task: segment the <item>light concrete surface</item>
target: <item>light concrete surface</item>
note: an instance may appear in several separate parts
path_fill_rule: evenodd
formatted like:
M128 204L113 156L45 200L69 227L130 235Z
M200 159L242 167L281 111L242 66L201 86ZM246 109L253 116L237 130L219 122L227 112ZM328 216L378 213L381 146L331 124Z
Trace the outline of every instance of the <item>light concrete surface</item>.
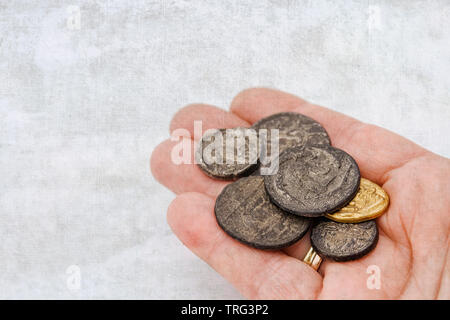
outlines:
M273 87L290 92L368 122L388 128L443 156L450 157L450 1L299 1L293 0L240 2L236 1L61 1L32 1L0 0L0 298L117 298L121 299L196 298L241 298L237 291L207 265L187 250L172 233L165 220L166 210L174 195L156 182L149 173L149 156L156 145L167 137L170 118L181 106L194 102L204 102L227 108L233 96L243 89L255 86Z

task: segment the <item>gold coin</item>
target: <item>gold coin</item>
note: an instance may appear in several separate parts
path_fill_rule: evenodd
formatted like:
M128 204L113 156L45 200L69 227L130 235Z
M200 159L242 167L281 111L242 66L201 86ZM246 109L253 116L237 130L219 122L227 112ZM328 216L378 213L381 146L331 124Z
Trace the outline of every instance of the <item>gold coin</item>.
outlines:
M389 197L385 190L376 184L367 179L361 178L360 186L356 195L348 205L336 212L325 215L328 218L335 221L345 223L356 223L377 218L385 212L389 204Z

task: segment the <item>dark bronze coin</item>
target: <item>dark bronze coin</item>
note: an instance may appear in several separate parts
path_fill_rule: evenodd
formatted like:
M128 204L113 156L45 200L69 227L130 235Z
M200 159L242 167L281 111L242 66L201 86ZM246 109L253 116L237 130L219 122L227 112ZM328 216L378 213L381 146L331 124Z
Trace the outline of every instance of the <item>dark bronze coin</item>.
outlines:
M224 180L233 180L250 174L258 167L258 143L257 134L255 130L248 128L238 128L230 129L220 129L211 131L204 134L198 145L195 155L196 162L205 174L211 177Z
M331 145L330 139L326 131L319 122L299 113L289 112L282 113L278 113L262 119L255 123L251 126L260 134L261 151L261 167L269 167L270 160L283 152L287 148L309 144L316 145ZM272 140L277 137L271 133L271 129L278 129L278 148L272 147ZM261 129L267 129L267 135L262 137L261 133ZM255 174L261 174L259 168Z
M313 146L308 145L286 149L279 157L279 168L276 174L264 176L266 189L271 200L278 206L284 210L301 216L316 217L338 210L348 204L354 197L358 190L360 182L360 174L358 166L353 158L342 150L329 146Z
M289 246L302 238L309 228L311 221L309 219L290 214L281 210L271 202L265 190L264 185L263 177L259 176L252 176L242 178L226 186L216 200L215 209L215 213L218 224L228 235L250 246L261 249L278 249Z
M338 261L348 261L358 259L369 253L376 246L378 239L378 229L375 220L358 223L341 223L329 220L324 220L319 222L312 228L311 237L311 243L314 250L322 256Z

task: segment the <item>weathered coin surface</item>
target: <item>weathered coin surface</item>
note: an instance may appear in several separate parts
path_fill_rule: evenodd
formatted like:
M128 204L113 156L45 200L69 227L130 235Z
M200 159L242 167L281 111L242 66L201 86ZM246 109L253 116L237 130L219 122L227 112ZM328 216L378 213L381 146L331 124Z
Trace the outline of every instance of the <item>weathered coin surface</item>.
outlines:
M284 210L301 216L312 217L322 216L329 212L333 212L347 205L354 197L358 190L360 182L360 174L358 166L353 158L342 150L329 146L313 146L308 145L286 149L279 157L279 168L276 174L264 176L265 186L271 200L278 206Z
M319 122L299 113L289 112L282 112L264 118L253 124L253 128L260 134L260 140L261 146L262 160L267 159L261 163L261 167L269 167L270 160L275 157L288 148L296 146L300 146L308 144L319 145L331 145L330 139L326 131ZM273 128L278 130L278 136L272 133ZM261 135L262 129L266 129L267 135ZM278 142L278 146L273 144L273 138ZM260 174L260 169L258 169L255 174Z
M229 129L221 129L213 130L204 134L198 145L195 155L195 160L198 165L208 176L219 179L226 180L233 180L250 174L258 167L258 143L257 134L255 130L248 128L238 128Z
M385 190L376 184L367 179L361 178L359 190L357 194L349 204L338 211L333 213L327 213L326 217L335 221L345 223L355 223L369 220L377 218L385 212L389 204L389 197Z
M311 232L311 244L315 251L319 253L322 257L326 257L336 261L348 261L360 258L370 252L376 246L378 239L378 229L375 221L373 220L363 222L354 224L352 223L341 223L324 219L314 225Z
M226 186L216 200L215 209L215 213L218 224L228 235L248 245L261 249L278 249L289 246L302 238L309 228L311 222L310 219L297 216L283 211L271 203L264 187L263 177L259 176L251 176L242 178Z

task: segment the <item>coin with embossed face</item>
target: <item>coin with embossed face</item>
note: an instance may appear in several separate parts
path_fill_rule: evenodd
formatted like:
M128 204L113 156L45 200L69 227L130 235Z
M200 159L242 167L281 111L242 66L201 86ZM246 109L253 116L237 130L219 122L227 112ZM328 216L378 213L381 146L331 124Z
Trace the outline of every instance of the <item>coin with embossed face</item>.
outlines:
M360 182L360 174L358 166L352 157L342 150L329 146L311 146L308 145L286 149L279 157L279 168L276 174L264 176L265 186L271 200L283 210L302 216L313 217L322 216L329 212L333 212L347 205L354 197L358 190Z
M324 219L314 225L311 232L311 244L314 250L322 256L340 262L358 259L369 253L376 246L378 239L378 231L376 221L372 220L359 223L341 223Z
M258 167L258 140L256 131L252 129L239 127L231 129L222 129L212 130L204 134L198 145L195 155L196 162L202 171L210 177L223 180L233 180L250 174Z
M336 212L326 214L326 217L338 222L349 223L355 223L369 220L377 218L385 212L389 204L389 197L385 190L376 184L367 179L361 178L359 190L354 199L346 206Z
M253 128L259 133L261 149L260 148L262 162L261 167L270 168L270 163L271 159L278 157L279 154L288 148L296 146L300 146L308 144L321 145L331 145L330 139L326 131L319 122L299 113L289 112L282 112L264 118L253 124ZM259 168L254 174L261 174ZM275 133L271 130L277 130Z
M289 246L302 238L310 227L310 219L297 216L283 211L271 202L265 190L264 185L263 177L259 176L251 176L242 178L226 186L218 197L214 209L216 218L219 225L228 235L250 246L261 249L278 249Z

